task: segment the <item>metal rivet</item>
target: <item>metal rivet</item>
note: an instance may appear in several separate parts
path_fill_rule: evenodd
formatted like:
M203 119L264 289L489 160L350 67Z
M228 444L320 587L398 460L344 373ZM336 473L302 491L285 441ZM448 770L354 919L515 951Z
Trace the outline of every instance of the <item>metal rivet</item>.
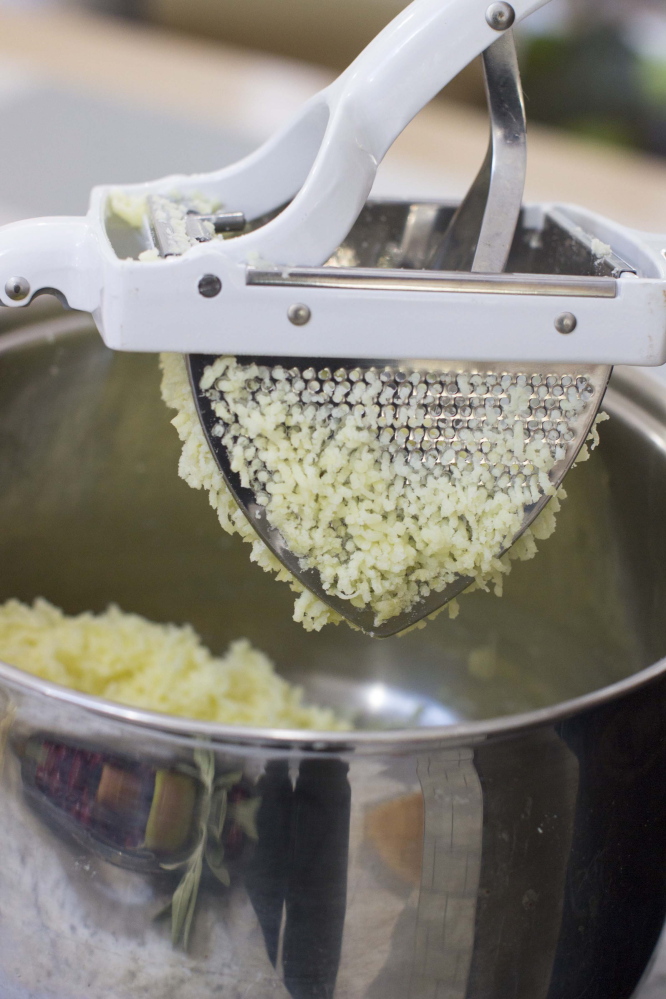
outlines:
M516 16L514 8L509 3L503 2L495 2L489 7L486 13L486 20L490 27L498 31L504 31L510 28L514 24Z
M27 298L30 293L30 285L26 278L22 277L12 277L5 283L5 292L8 298L14 301L21 301Z
M307 305L301 304L293 304L288 311L288 317L291 323L298 326L306 325L311 320L311 310Z
M573 313L567 312L558 317L555 322L555 327L558 332L562 334L571 334L576 329L578 322L576 317Z
M210 298L216 297L222 291L222 283L219 277L213 274L205 274L200 280L198 284L198 291L203 297Z

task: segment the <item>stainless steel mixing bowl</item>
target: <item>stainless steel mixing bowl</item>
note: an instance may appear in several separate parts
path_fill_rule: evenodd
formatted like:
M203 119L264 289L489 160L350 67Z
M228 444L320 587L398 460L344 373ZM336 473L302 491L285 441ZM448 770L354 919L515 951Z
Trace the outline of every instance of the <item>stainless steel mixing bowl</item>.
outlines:
M457 621L441 617L422 631L380 643L339 626L310 636L290 620L291 594L249 561L246 546L222 533L206 500L177 478L178 443L159 395L156 357L107 352L85 318L69 314L5 334L0 343L0 599L46 597L69 612L104 609L110 601L159 621L190 621L216 652L243 635L271 656L285 676L302 680L312 698L352 715L363 730L345 736L232 729L162 717L87 698L0 665L2 757L0 827L0 996L5 999L418 999L627 999L650 961L666 910L666 621L666 402L638 376L620 374L608 396L602 449L571 475L558 529L532 562L515 566L502 599L486 593L465 597Z

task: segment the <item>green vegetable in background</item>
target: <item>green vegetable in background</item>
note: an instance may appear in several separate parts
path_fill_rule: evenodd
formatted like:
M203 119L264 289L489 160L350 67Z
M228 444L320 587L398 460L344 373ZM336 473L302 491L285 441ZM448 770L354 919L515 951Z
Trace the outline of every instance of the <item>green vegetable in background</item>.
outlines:
M563 127L592 139L641 149L666 155L666 52L663 60L642 58L624 39L619 25L607 24L594 25L586 24L569 34L525 38L521 55L521 68L529 118Z

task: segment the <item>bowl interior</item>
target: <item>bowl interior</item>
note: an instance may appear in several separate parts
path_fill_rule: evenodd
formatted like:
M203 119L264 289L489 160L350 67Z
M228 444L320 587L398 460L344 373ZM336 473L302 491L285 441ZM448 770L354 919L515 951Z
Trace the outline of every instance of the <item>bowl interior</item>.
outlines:
M658 660L666 653L666 538L665 534L666 456L659 441L626 417L622 392L609 395L611 421L602 426L602 447L567 478L567 494L554 537L540 544L538 558L514 566L501 599L488 592L462 597L459 618L451 621L446 612L425 628L400 639L373 640L352 632L345 624L310 635L291 620L292 594L249 560L249 546L223 533L204 493L191 490L177 475L179 443L160 395L157 357L109 352L89 322L77 315L48 321L10 339L0 357L0 521L0 600L43 596L70 613L104 609L110 602L158 621L190 622L216 653L242 635L271 656L284 676L302 681L312 698L345 710L362 727L440 724L463 719L483 719L554 704L613 683Z

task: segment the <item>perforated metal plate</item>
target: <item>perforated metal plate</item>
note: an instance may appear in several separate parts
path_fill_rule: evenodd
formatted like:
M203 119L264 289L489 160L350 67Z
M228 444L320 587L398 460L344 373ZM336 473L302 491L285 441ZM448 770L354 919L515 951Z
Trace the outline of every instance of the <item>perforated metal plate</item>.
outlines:
M248 392L270 391L278 382L285 383L303 407L318 407L334 435L342 418L352 414L361 425L375 428L379 441L396 460L438 477L454 474L457 467L492 475L498 489L520 483L525 493L524 520L517 537L532 523L549 500L542 479L528 457L506 464L493 458L498 435L521 436L525 446L536 440L549 448L554 461L548 480L557 488L588 437L612 370L604 366L568 367L558 366L536 371L525 365L476 364L432 362L366 362L317 359L263 357L237 359L240 364L257 365L260 373L248 385ZM256 462L250 471L251 487L247 489L231 466L230 451L245 433L233 419L221 420L214 408L224 397L217 383L204 392L199 388L205 369L217 359L211 355L189 356L190 377L202 425L219 467L239 505L259 535L280 560L315 595L368 634L381 638L396 634L430 614L464 590L472 580L461 576L438 592L433 591L404 614L376 626L371 608L360 609L324 590L318 571L303 567L266 516L266 467ZM516 392L522 403L516 407Z

